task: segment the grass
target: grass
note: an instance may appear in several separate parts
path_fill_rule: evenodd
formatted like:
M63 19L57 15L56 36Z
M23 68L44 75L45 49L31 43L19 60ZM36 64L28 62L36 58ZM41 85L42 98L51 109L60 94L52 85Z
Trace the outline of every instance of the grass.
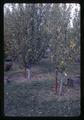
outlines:
M44 80L42 81L34 81L30 83L19 83L21 84L11 83L7 85L5 82L4 93L4 111L6 116L76 116L80 115L80 101L79 99L74 101L72 100L68 100L70 101L65 100L59 101L56 97L54 100L52 96L50 100L48 97L49 97L52 90L52 81L48 80L44 81ZM55 94L54 96L56 96ZM48 99L46 99L47 97Z
M66 92L70 89L66 89L65 92L68 93L63 96L56 95L52 90L52 88L54 84L54 76L50 74L53 73L54 73L54 66L50 62L43 60L37 65L32 68L32 74L34 74L31 82L13 82L13 81L8 84L5 81L4 86L4 112L6 116L79 116L80 114L80 97L78 93L72 89L72 93L68 92L70 93ZM66 70L67 71L70 73L71 73L74 75L78 73L79 73L79 65L71 65L73 66L68 66ZM35 78L36 72L38 77L40 72L41 78L38 79L38 78L39 77ZM45 75L47 75L48 74L47 78ZM38 67L39 69L36 68ZM43 80L38 80L41 79ZM73 96L72 94L73 92Z
M41 60L37 66L39 66L44 73L51 72L53 72L55 68L53 63L50 63L52 62L48 59L45 60L44 58L43 60Z

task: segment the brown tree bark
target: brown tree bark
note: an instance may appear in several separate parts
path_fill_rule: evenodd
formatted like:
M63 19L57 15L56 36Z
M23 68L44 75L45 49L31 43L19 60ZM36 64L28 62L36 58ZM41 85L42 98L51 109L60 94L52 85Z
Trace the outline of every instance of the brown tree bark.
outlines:
M55 83L55 91L57 94L58 90L57 92L58 84L58 69L56 67L55 76L56 74Z
M26 68L25 66L24 71L24 77L26 78L27 77Z
M54 87L56 95L58 92L58 88L57 90L58 86L58 69L56 69L55 72L55 86Z

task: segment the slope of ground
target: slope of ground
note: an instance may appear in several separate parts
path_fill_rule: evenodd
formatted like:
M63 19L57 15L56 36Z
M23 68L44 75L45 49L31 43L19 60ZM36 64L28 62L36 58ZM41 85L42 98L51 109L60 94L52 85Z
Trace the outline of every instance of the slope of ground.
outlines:
M54 68L50 63L42 61L40 64L35 66L31 68L31 80L28 81L27 78L26 80L22 74L12 76L10 79L11 79L11 82L9 84L5 82L4 83L4 112L6 116L79 116L80 114L80 84L79 87L77 89L73 88L69 88L68 86L64 86L63 90L63 94L61 96L54 93L53 86L55 83L55 77L54 70L51 68ZM79 66L74 66L73 67L73 71L79 73ZM67 71L72 73L72 69L68 69ZM78 69L76 68L78 67Z

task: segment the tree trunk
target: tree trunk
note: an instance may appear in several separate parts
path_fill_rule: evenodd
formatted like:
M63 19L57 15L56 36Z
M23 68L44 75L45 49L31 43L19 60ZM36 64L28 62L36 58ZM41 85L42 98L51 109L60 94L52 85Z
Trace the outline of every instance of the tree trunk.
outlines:
M60 96L62 93L63 88L62 90L63 87L63 78L61 76L60 80L60 84L59 91Z
M56 74L55 83L55 91L57 94L57 89L58 85L57 80L58 82L58 69L56 69L56 73L54 74Z
M25 79L27 77L26 70L26 66L24 69L24 73Z
M30 69L27 69L27 79L30 80L30 75L31 77L30 70Z

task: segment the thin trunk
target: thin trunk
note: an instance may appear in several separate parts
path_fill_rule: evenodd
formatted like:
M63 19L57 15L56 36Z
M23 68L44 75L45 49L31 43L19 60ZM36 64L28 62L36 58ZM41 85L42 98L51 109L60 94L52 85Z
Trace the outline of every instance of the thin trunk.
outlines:
M57 85L58 78L58 70L56 68L56 74L55 85L55 90L56 94L57 92L58 83Z
M61 77L60 81L60 85L59 92L60 96L62 93L63 88L62 90L63 87L63 79Z
M65 49L66 47L66 28L65 30Z
M31 77L30 70L31 69L27 69L27 78L29 81Z
M26 79L26 66L24 69L24 75Z
M25 54L26 53L22 54L23 61L24 65L23 63L24 67L24 77L26 78L27 77L26 70L26 63L25 58Z

